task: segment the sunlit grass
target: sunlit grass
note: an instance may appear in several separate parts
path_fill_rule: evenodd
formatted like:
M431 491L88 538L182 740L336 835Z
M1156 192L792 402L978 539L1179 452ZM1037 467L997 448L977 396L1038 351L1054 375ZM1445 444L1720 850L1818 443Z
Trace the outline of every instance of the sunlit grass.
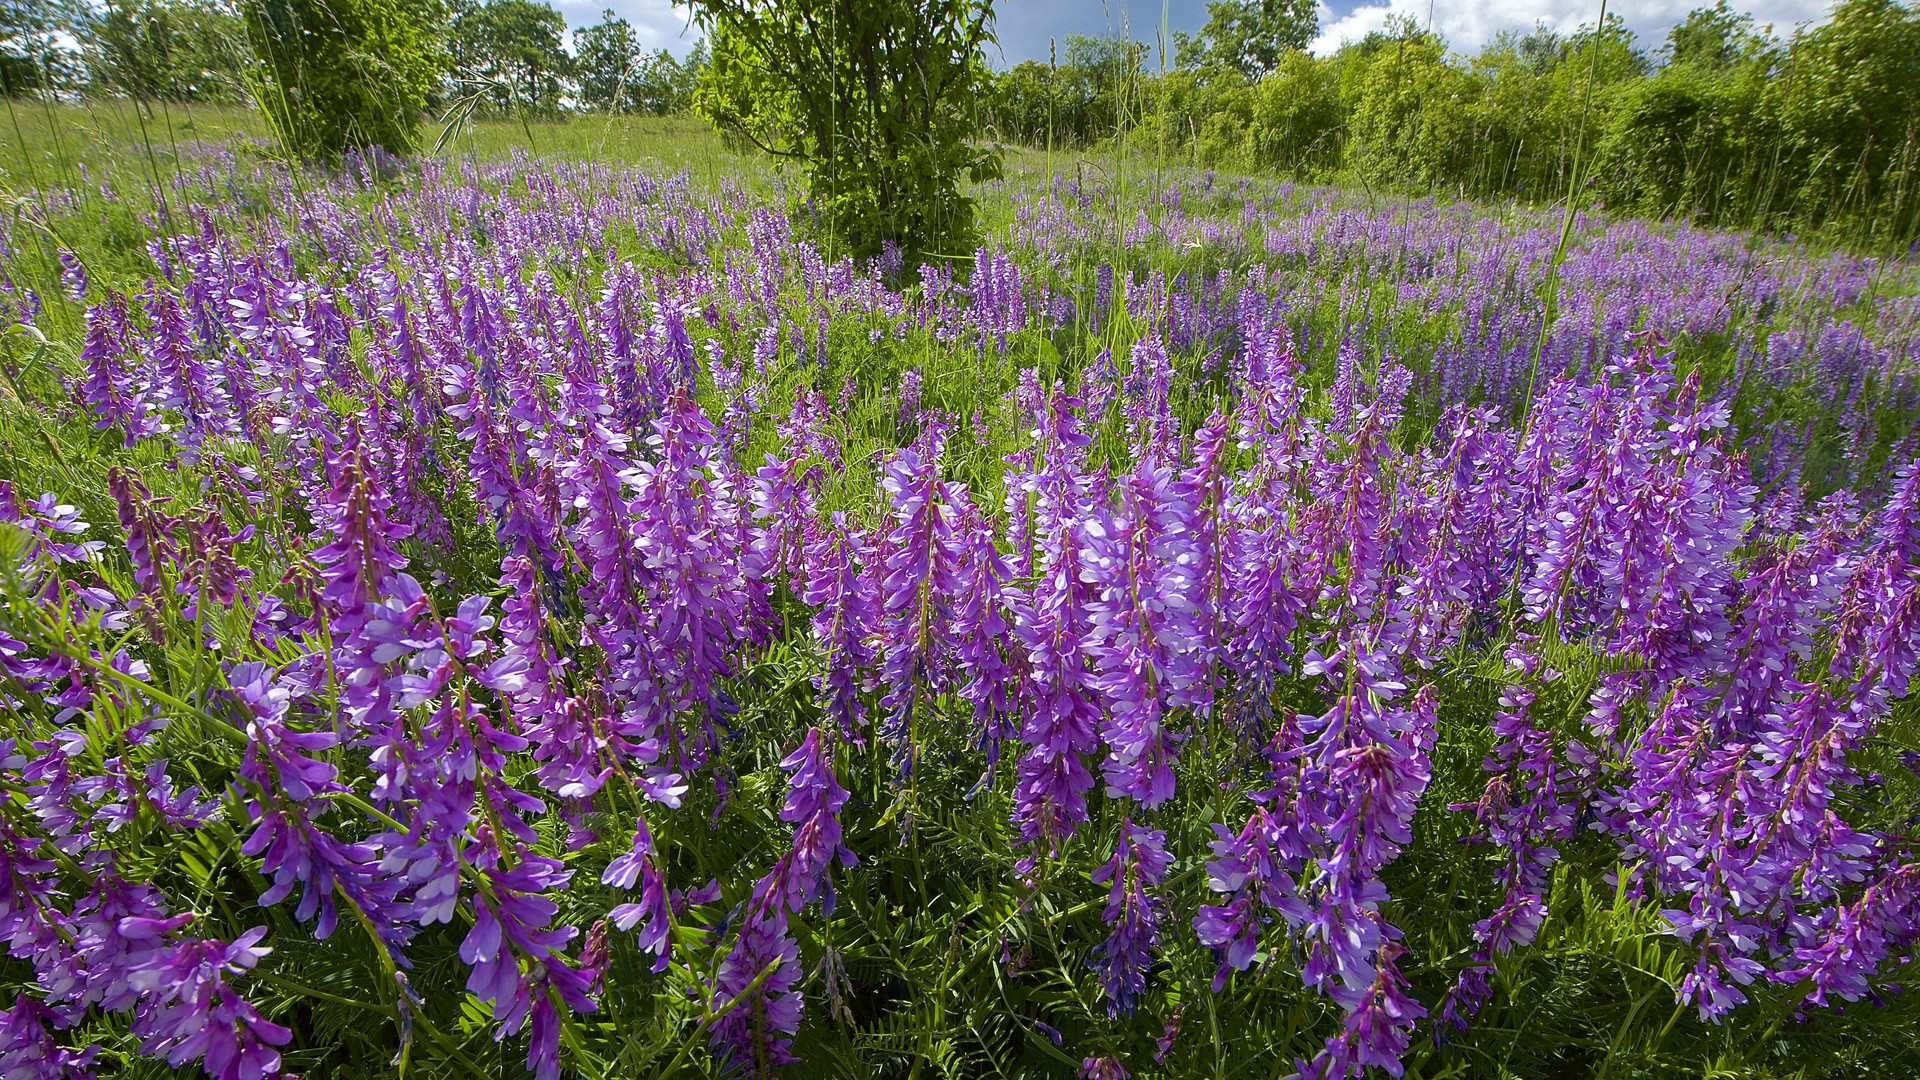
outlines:
M251 106L234 104L136 103L122 98L53 103L28 97L4 102L5 114L0 117L0 181L11 192L114 181L133 186L172 175L212 144L228 148L247 146L262 157L282 158L267 122ZM438 142L438 156L493 158L519 152L691 173L699 179L739 172L747 158L728 146L711 124L694 117L649 117L584 114L556 119L522 119L511 116L477 118L441 138L446 126L435 116L422 117L421 140L431 154Z

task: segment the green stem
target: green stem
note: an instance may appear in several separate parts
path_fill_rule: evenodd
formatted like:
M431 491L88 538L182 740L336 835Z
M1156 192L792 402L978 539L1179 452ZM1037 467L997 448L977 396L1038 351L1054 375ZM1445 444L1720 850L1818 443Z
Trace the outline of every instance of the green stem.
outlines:
M780 965L783 961L776 959L765 966L744 990L719 1007L708 1012L699 1022L687 1041L663 1071L657 1074L656 1080L666 1080L676 1072L703 1032L753 994Z
M366 933L386 977L387 985L398 985L398 972L387 945L362 909L343 889L336 885L336 892ZM395 1004L395 1008L410 1009L413 1019L444 1052L474 1076L487 1080L490 1075L462 1051L459 1046L436 1028L420 1009L404 1004ZM382 998L386 999L386 986L382 987Z
M282 977L268 972L256 970L253 975L264 982L288 992L330 1003L375 1012L384 1015L389 1011L376 1005L354 1000L304 986Z

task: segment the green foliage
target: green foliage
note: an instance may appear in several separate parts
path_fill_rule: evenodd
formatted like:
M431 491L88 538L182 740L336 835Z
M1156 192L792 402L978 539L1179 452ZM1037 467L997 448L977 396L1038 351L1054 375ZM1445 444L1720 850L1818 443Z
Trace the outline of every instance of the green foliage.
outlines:
M443 58L435 33L441 13L436 0L243 0L241 9L256 62L249 73L255 100L287 152L309 161L333 160L349 148L378 146L397 154L414 150L418 113L428 105Z
M1849 0L1834 9L1831 22L1796 36L1785 59L1782 77L1769 82L1767 99L1786 142L1783 192L1793 213L1816 223L1826 218L1857 218L1864 227L1904 238L1913 232L1916 196L1920 196L1920 10L1889 0Z
M684 61L678 60L662 48L649 54L642 52L631 25L608 9L599 24L574 31L574 63L579 101L587 107L617 112L661 116L685 113L692 107L695 92L708 65L708 49L703 38Z
M1703 217L1710 220L1730 218L1755 200L1767 166L1780 143L1778 127L1765 114L1766 78L1751 65L1724 66L1708 61L1673 62L1654 77L1634 85L1620 100L1600 149L1602 188L1612 206L1659 216Z
M1192 67L1212 63L1232 68L1253 81L1276 69L1287 55L1305 50L1319 32L1318 5L1316 0L1212 0L1207 4L1208 22L1197 37L1178 32L1175 39L1179 67Z
M91 12L84 0L0 0L0 91L13 97L44 89L58 92L70 90L78 83L79 69L64 42L74 28L86 22Z
M1716 7L1694 9L1685 19L1670 30L1664 50L1669 63L1719 69L1727 68L1750 59L1755 51L1767 48L1767 41L1754 31L1752 15L1735 11L1723 0L1716 0Z
M549 115L558 114L564 78L572 71L573 58L563 49L564 18L549 5L528 0L488 0L483 5L459 0L446 37L455 77L494 112L528 111Z
M1477 102L1477 88L1465 72L1448 64L1444 46L1436 37L1409 29L1378 54L1360 82L1359 100L1352 114L1350 163L1363 179L1379 185L1403 179L1425 186L1447 182L1458 170L1468 146L1459 139L1459 129Z
M810 211L830 245L860 255L875 255L891 242L909 258L970 253L977 238L973 200L959 188L962 180L980 181L998 174L998 156L971 144L977 123L971 108L990 83L981 50L991 38L992 0L698 0L695 11L712 39L712 62L698 95L698 108L722 127L781 159L806 168Z
M1307 178L1326 174L1337 168L1344 157L1346 124L1337 69L1300 51L1283 57L1278 68L1258 83L1256 112L1249 128L1249 148L1254 164Z
M1780 40L1723 1L1691 12L1650 58L1617 15L1566 36L1547 30L1501 34L1470 58L1450 52L1445 42L1403 17L1324 58L1278 47L1263 52L1213 29L1231 15L1239 28L1271 17L1249 0L1228 10L1217 4L1208 34L1179 41L1181 70L1114 85L1070 54L1062 67L1026 63L998 76L990 107L994 134L1031 145L1086 146L1110 139L1142 141L1175 159L1270 169L1301 179L1358 181L1370 190L1558 202L1578 184L1585 204L1709 224L1823 231L1838 241L1896 250L1914 240L1920 215L1920 8L1894 0L1844 0L1827 23Z
M102 90L143 100L202 101L234 101L244 99L246 30L235 8L221 0L115 0L81 26L79 38L91 81Z
M0 91L11 97L25 96L39 90L44 82L40 65L30 58L4 54L0 54Z
M573 31L574 66L579 97L583 104L597 108L617 108L630 72L640 59L641 51L631 24L611 10L603 10L601 23Z
M1136 108L1146 52L1145 45L1074 35L1066 38L1065 63L1025 61L994 80L983 121L991 134L1003 139L1039 146L1086 147L1114 134Z
M1781 44L1753 31L1750 21L1721 7L1698 11L1668 37L1670 64L1623 96L1611 119L1602 161L1603 190L1614 205L1634 211L1767 225L1833 226L1847 236L1904 243L1914 234L1916 195L1920 195L1920 52L1920 11L1883 0L1853 0L1836 8L1832 21Z

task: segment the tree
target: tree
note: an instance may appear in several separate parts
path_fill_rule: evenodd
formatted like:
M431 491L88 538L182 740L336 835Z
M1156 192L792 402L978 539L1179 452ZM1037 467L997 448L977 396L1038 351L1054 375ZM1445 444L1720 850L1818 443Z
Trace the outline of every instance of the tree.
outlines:
M96 86L139 99L164 99L178 101L233 100L241 96L244 79L246 31L235 8L216 0L115 0L77 29L91 80Z
M580 102L590 107L652 115L669 115L690 109L699 82L708 65L708 49L704 39L698 42L685 61L676 60L667 50L657 48L650 55L643 52L630 24L608 9L600 24L574 32L574 64Z
M807 169L809 201L830 242L863 256L878 254L889 241L910 257L965 254L976 242L973 201L960 191L960 182L998 176L998 154L972 145L976 122L971 109L992 86L982 49L991 38L991 0L695 0L697 14L712 43L712 66L699 94L698 107L717 123L770 153Z
M1213 63L1228 67L1255 81L1277 67L1286 53L1304 51L1319 33L1317 0L1213 0L1207 4L1209 20L1197 38L1180 35L1176 43L1177 63L1186 68Z
M1714 8L1697 8L1690 12L1685 20L1670 29L1664 51L1669 63L1698 65L1716 69L1729 67L1762 45L1765 40L1753 30L1753 15L1734 11L1725 0L1718 0Z
M72 28L85 22L90 14L82 0L0 0L0 89L10 96L17 96L45 88L57 91L71 87L76 73L72 54L66 43Z
M565 19L549 5L531 0L491 0L483 5L464 4L457 8L449 33L449 47L455 72L460 79L479 88L483 100L498 112L521 108L540 113L558 112L563 78L570 72L572 61L562 45Z
M1920 11L1891 0L1847 0L1834 8L1829 23L1797 34L1785 64L1785 76L1769 83L1771 106L1785 130L1791 165L1800 176L1796 210L1810 220L1853 217L1888 236L1909 237L1916 223L1915 204L1920 194Z
M700 39L684 61L677 60L664 49L657 49L651 54L637 60L627 80L625 98L627 111L659 116L686 112L692 107L698 87L709 65L710 55L705 39Z
M611 10L604 10L600 24L576 30L573 36L578 93L581 103L593 107L622 111L620 100L631 69L640 58L641 50L631 24Z
M443 11L431 0L245 0L241 4L248 39L257 62L249 76L257 104L286 149L314 162L334 159L347 149L377 146L398 154L413 150L419 112L427 106L443 62L434 34Z

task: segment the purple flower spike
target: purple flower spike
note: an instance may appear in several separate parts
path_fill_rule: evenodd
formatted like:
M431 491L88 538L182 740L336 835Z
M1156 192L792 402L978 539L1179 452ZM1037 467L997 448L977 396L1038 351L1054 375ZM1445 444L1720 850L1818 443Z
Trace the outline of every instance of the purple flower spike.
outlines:
M629 851L610 862L602 876L602 883L623 889L641 888L640 901L618 905L609 912L608 918L622 931L639 926L637 944L641 951L654 953L656 960L652 970L657 973L664 970L669 963L671 926L663 877L654 862L653 838L644 819L637 822L635 835Z
M88 308L85 317L86 330L80 359L87 371L79 392L95 416L97 429L118 428L127 444L162 433L165 429L159 417L152 411L147 381L128 365L128 336L126 303L119 294L110 294L102 303Z
M791 1052L791 1036L798 1031L803 1002L796 988L802 974L797 943L790 936L782 906L757 902L743 926L738 940L721 963L712 990L714 1008L732 1003L754 987L751 1000L735 1004L711 1029L710 1042L728 1072L737 1071L756 1079L770 1077L773 1067L799 1060Z
M59 276L68 297L77 303L83 301L89 288L88 275L83 264L73 252L65 248L60 248L57 252L58 261L61 267Z
M136 1010L131 1032L142 1040L139 1051L148 1056L161 1056L175 1069L197 1060L214 1080L251 1080L280 1073L280 1054L272 1047L283 1046L291 1039L291 1030L268 1021L228 984L228 978L249 972L270 949L256 945L267 929L257 926L229 944L218 940L186 940L151 956L135 969L131 981L144 999ZM136 938L153 936L153 929L139 919L122 919L121 934Z
M891 760L903 780L910 775L920 749L914 742L914 720L945 687L952 648L950 598L958 592L955 563L954 506L966 504L965 487L939 480L939 463L947 435L939 422L930 422L915 445L903 449L884 467L881 485L897 524L884 540L882 649L887 693L880 703L887 711L879 737L892 749Z
M1107 940L1097 947L1091 965L1098 972L1110 1016L1132 1015L1158 944L1158 927L1163 914L1161 904L1146 891L1163 881L1173 858L1165 852L1165 832L1122 822L1122 837L1112 860L1092 873L1093 884L1111 883L1103 919L1113 928Z
M1328 1038L1322 1050L1298 1071L1302 1080L1341 1080L1362 1075L1368 1066L1379 1068L1396 1078L1405 1074L1402 1059L1409 1047L1414 1023L1427 1015L1425 1007L1407 993L1407 984L1393 963L1396 956L1405 951L1390 942L1381 949L1377 973L1371 984L1356 991L1347 989L1335 996L1349 1010L1338 1033Z
M59 1046L49 1030L49 1026L63 1026L56 1015L31 996L22 994L17 996L13 1007L0 1014L0 1076L25 1080L95 1080L91 1065L100 1050L95 1043L78 1052Z
M817 609L811 623L814 639L824 658L826 672L816 679L827 715L835 721L843 738L858 742L866 711L859 694L870 676L877 656L869 641L877 628L879 615L859 571L874 555L860 531L847 528L844 515L836 512L829 530L806 549L807 585L804 600Z
M810 728L800 747L781 762L781 767L792 772L788 794L780 814L781 820L795 824L793 846L784 875L783 902L789 911L797 913L807 904L821 898L826 914L832 915L833 893L829 871L836 857L843 867L853 867L858 859L844 843L838 815L850 796L833 774L831 756L819 727Z

